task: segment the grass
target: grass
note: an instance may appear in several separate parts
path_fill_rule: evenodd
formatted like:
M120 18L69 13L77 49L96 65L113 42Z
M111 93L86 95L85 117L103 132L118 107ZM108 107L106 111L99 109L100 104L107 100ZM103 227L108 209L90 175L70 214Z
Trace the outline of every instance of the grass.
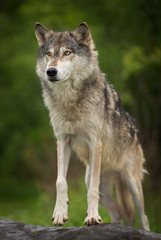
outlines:
M39 225L46 226L53 226L51 221L52 213L54 206L55 202L55 197L43 191L34 185L32 184L23 184L23 188L21 183L12 181L12 185L8 190L8 194L3 195L6 190L6 186L0 186L0 217L22 222L29 224ZM86 194L86 187L83 180L81 179L74 181L69 181L69 219L65 226L65 227L82 226L84 225L84 221L86 214L87 207ZM151 231L156 232L161 232L160 221L161 223L160 208L160 203L159 198L155 199L153 195L148 194L148 198L145 196L146 208L146 212L149 218L150 225ZM100 206L99 211L100 215L104 223L110 222L110 218L107 212L104 208ZM137 218L135 227L139 228L138 223L138 216ZM151 204L153 201L153 205Z

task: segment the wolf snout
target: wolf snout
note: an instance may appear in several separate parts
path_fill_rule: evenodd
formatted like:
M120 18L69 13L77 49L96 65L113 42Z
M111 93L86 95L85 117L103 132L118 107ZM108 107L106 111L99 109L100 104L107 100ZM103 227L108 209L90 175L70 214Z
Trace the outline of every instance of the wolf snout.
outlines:
M52 67L51 67L47 69L46 72L46 73L48 77L49 81L55 81L56 80L57 70L56 68Z
M48 68L46 72L49 77L55 77L57 74L57 69L52 67L53 68Z

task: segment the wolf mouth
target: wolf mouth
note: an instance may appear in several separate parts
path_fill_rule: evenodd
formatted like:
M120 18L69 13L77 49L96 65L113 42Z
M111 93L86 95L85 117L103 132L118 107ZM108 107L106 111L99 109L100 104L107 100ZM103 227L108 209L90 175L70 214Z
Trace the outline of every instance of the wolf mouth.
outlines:
M55 77L48 77L48 80L51 82L55 82L60 81Z

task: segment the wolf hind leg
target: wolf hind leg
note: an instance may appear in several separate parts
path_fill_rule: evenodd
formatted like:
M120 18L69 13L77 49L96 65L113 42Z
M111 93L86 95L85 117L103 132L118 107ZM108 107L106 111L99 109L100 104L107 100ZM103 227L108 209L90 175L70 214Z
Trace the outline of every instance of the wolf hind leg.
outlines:
M125 180L127 181L126 183L130 190L136 207L139 215L139 223L141 228L145 230L150 231L149 226L148 219L146 215L145 216L144 207L144 203L143 192L141 182L139 178L138 177L130 176Z
M131 192L129 188L126 183L121 180L120 176L117 176L115 179L115 186L117 201L120 212L125 224L132 226L134 225L135 221L135 209L133 200Z
M121 217L117 203L115 202L111 196L110 191L110 186L111 182L110 175L108 173L104 173L101 175L100 192L100 203L109 213L111 218L111 222L120 224L121 222Z

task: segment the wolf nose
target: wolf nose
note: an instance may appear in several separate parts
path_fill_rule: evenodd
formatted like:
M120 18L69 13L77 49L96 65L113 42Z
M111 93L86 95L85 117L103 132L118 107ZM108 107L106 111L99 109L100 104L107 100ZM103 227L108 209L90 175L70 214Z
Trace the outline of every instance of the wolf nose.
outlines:
M52 67L53 68L48 68L46 72L46 74L50 77L55 77L57 74L57 69Z

